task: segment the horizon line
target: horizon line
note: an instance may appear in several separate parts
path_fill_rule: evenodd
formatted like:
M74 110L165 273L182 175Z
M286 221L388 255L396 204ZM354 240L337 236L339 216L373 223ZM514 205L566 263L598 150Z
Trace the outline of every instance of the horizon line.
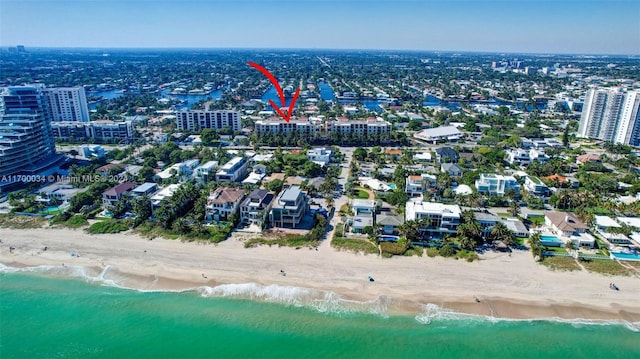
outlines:
M148 46L150 47L126 47L104 46L97 47L77 46L29 46L20 44L14 45L0 45L0 50L5 50L19 46L23 46L27 49L44 50L67 50L71 49L76 50L252 50L275 51L334 51L395 52L436 53L455 53L478 54L506 54L529 55L543 56L556 55L585 56L601 56L624 57L639 57L640 53L602 53L574 52L561 53L545 52L508 51L490 50L444 50L410 49L372 48L328 48L320 47L316 48L304 47L182 47L178 46L158 47Z

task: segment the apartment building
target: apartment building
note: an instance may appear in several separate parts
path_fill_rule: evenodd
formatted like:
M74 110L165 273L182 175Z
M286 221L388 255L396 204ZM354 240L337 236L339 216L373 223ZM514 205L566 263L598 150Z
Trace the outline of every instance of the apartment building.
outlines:
M50 110L51 118L53 122L89 122L90 120L88 105L84 87L47 88L43 89L42 91L46 99L46 102Z
M194 131L202 129L211 129L220 130L226 128L228 128L234 131L241 131L242 125L239 111L223 110L212 111L200 110L184 110L175 112L177 130L183 130Z
M56 139L60 139L64 141L81 141L92 140L101 143L129 143L133 142L136 136L132 120L117 122L106 120L100 120L89 122L55 122L51 124L53 135Z
M592 138L635 146L640 146L640 91L633 91L625 92L616 88L610 89L592 89L587 92L582 112L578 133L578 137Z

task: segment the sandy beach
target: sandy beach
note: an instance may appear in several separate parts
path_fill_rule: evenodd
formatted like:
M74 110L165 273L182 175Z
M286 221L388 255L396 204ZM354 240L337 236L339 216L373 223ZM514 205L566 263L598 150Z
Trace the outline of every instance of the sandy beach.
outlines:
M547 318L618 320L640 322L640 281L639 277L610 277L584 271L574 272L554 272L534 262L529 252L500 253L490 252L481 255L481 260L470 263L453 259L421 257L384 258L337 251L324 242L318 250L270 247L266 246L245 249L242 240L234 239L215 245L160 239L149 240L133 234L89 235L80 230L45 228L24 230L6 229L0 230L0 262L9 267L31 267L44 265L68 268L84 268L89 274L125 287L148 290L181 290L211 286L215 295L226 295L236 291L241 296L264 299L264 295L249 294L253 291L287 291L291 295L298 288L306 288L326 294L331 291L347 301L379 303L394 312L421 312L429 303L458 312L512 319ZM609 290L610 282L615 282L621 291ZM257 284L231 288L224 284ZM372 283L366 278L370 275L376 280ZM12 254L9 247L15 247Z

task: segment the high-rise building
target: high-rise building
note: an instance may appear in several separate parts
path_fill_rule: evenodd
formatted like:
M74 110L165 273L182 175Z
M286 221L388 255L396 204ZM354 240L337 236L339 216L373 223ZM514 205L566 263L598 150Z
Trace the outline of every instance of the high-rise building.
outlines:
M39 88L23 86L25 87L10 87L0 90L0 176L9 176L17 174L36 174L41 172L61 160L63 156L56 156L54 139L52 135L50 116L45 98Z
M87 122L90 120L86 94L83 87L64 87L62 88L49 88L42 90L45 96L51 113L51 120L54 122Z
M240 131L242 126L239 111L234 111L220 110L216 111L194 110L176 111L176 124L178 130L188 130L192 131L206 128L220 130L225 128L229 128L234 131Z
M634 91L624 92L619 89L593 89L588 91L586 95L579 127L578 132L578 137L592 138L624 144L636 146L640 146L640 91Z

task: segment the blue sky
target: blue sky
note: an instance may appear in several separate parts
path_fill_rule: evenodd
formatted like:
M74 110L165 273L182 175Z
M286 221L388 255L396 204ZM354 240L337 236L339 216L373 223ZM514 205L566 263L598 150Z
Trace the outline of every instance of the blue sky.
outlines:
M300 0L296 1L264 0L189 0L177 1L133 0L81 0L69 1L47 0L0 0L0 46L24 45L28 47L128 47L295 48L382 49L556 53L640 54L640 1L584 0L533 1L529 0L489 0L357 1Z

